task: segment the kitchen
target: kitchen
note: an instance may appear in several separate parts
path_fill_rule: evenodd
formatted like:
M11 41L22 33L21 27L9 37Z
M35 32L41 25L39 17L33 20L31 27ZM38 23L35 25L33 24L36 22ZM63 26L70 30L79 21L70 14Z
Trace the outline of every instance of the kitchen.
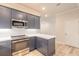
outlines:
M34 12L30 13L26 11L28 10L24 11L26 12L22 11L24 10L23 6L20 6L23 4L1 4L0 7L0 15L1 13L0 18L0 35L1 33L0 38L0 56L19 56L19 55L21 56L29 54L29 52L30 52L37 49L37 50L41 51L39 52L45 55L53 55L55 52L55 36L45 35L47 34L41 34L39 33L40 29L40 15L35 15L38 14L38 13L35 14L35 11L33 15L32 13ZM32 10L29 8L25 8L29 10ZM24 51L26 53L21 53ZM50 47L48 46L51 45Z
M32 3L34 4L30 3L1 3L0 6L0 56L61 56L78 55L79 57L79 29L78 31L79 27L79 4L75 3Z

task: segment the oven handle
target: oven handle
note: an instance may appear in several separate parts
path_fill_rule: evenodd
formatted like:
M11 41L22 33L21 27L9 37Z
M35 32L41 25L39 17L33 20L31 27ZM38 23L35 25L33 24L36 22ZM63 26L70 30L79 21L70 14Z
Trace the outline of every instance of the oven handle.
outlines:
M18 43L24 41L29 41L29 39L25 40L17 40L11 42L13 43Z

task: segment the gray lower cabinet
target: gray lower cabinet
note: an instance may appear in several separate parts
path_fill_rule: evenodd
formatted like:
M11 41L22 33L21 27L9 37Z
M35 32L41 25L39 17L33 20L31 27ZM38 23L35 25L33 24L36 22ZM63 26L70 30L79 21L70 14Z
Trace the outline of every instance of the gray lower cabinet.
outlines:
M6 7L0 6L0 28L11 28L11 9L10 9Z
M43 54L47 56L52 56L55 52L55 38L49 39L48 40L43 38L39 38L38 36L37 41L37 45L36 43L37 47L37 50Z
M36 41L37 37L30 37L29 39L29 43L30 51L34 51L32 50L36 49Z
M36 49L41 53L46 56L53 56L54 53L55 55L55 38L47 39L42 38L38 37L31 37L29 38L30 40L29 41L30 51L32 51Z
M9 40L5 41L0 42L0 56L11 56L11 41Z

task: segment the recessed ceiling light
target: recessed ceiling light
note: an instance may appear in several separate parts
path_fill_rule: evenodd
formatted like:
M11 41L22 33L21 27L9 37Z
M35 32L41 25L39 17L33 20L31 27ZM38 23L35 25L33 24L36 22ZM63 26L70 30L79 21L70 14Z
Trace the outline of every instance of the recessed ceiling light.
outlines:
M45 13L45 17L48 17L47 13L46 15Z
M42 10L45 10L47 8L43 7L42 6Z

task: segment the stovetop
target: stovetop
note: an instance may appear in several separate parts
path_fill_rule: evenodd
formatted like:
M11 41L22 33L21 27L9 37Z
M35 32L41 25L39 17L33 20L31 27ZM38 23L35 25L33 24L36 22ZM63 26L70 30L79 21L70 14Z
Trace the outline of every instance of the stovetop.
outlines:
M12 40L20 39L24 39L29 38L25 35L18 35L16 36L11 36Z

